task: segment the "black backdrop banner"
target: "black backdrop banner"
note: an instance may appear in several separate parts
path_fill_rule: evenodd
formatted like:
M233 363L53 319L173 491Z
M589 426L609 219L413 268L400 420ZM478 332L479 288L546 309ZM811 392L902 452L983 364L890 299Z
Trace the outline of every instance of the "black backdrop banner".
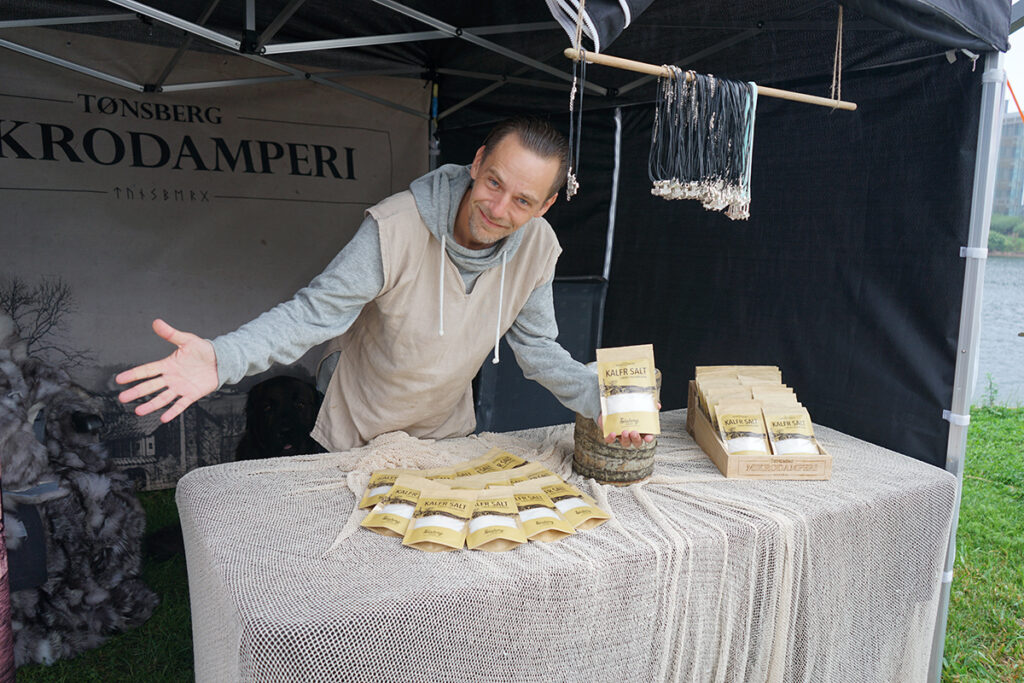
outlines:
M844 91L856 94L857 112L842 112L764 98L759 102L755 136L750 221L733 221L692 201L667 201L651 196L647 171L652 105L622 107L622 152L615 236L603 331L604 346L652 342L664 380L662 398L665 409L685 407L687 382L698 364L777 364L816 422L938 466L944 466L949 429L941 414L951 403L964 269L958 250L967 241L982 75L965 59L950 64L942 57L844 74ZM548 214L565 249L558 266L559 275L601 275L614 151L614 110L592 110L585 115L580 194L568 203L561 197ZM441 137L446 159L469 158L488 126L450 130ZM818 93L828 84L819 81L772 84Z
M981 80L968 61L933 60L846 76L844 85L857 93L858 111L850 113L765 100L759 102L755 137L750 221L731 221L720 213L706 212L695 202L671 202L651 197L646 173L651 115L644 107L630 108L625 120L618 226L605 316L604 343L608 346L651 341L664 376L663 401L668 409L685 405L687 381L698 364L777 364L816 422L943 467L949 429L941 414L951 403L964 267L958 248L967 241L978 120ZM930 95L910 111L900 102L909 91Z

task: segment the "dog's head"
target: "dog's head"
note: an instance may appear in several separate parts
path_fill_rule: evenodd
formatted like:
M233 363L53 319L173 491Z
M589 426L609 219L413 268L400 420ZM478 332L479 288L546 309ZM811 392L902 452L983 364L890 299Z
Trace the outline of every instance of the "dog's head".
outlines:
M279 376L268 379L253 386L248 393L246 404L246 433L239 446L238 459L262 458L322 451L308 435L314 426L322 398L312 384L293 377Z

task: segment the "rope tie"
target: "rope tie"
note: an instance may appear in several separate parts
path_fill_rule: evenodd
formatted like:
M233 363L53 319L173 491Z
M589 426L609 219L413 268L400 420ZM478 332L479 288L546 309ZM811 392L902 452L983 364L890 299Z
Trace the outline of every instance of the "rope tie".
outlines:
M843 7L840 3L838 12L837 29L834 56L834 62L830 97L838 103L841 98L841 76L842 54ZM836 108L834 104L833 109Z

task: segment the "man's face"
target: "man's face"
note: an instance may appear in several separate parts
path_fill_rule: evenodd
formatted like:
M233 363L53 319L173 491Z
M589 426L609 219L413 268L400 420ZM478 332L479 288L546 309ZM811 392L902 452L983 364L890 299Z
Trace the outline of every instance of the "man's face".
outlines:
M557 194L551 194L560 165L557 159L541 157L523 147L515 133L511 133L501 140L488 156L484 157L484 147L478 149L470 170L474 183L459 209L455 227L455 240L464 247L478 249L486 247L511 234L533 218L543 215L555 201Z

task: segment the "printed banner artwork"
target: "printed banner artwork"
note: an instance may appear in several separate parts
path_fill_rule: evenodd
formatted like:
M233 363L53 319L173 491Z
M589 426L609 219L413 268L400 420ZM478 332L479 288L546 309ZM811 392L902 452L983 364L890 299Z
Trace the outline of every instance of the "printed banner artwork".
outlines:
M57 322L35 346L53 362L65 364L78 384L109 399L114 388L111 378L118 370L167 355L172 349L150 331L152 318L162 317L176 327L210 338L231 330L291 296L320 272L356 231L366 209L427 171L427 120L360 97L300 80L166 93L131 90L4 49L0 63L0 244L0 303L12 290L54 308ZM224 389L220 406L196 406L191 417L163 429L176 432L162 447L155 435L161 425L116 413L125 409L109 400L105 420L121 432L134 433L126 447L136 460L156 461L173 455L175 465L145 486L170 486L183 471L199 463L199 442L206 443L203 463L231 460L230 443L237 440L244 396L242 387ZM175 50L43 29L4 31L3 38L138 83L154 82ZM279 76L282 72L229 55L189 53L169 80L178 83ZM416 111L427 112L429 92L418 79L367 78L344 82L347 86ZM309 370L319 358L315 349L300 362ZM23 302L19 326L33 325Z

